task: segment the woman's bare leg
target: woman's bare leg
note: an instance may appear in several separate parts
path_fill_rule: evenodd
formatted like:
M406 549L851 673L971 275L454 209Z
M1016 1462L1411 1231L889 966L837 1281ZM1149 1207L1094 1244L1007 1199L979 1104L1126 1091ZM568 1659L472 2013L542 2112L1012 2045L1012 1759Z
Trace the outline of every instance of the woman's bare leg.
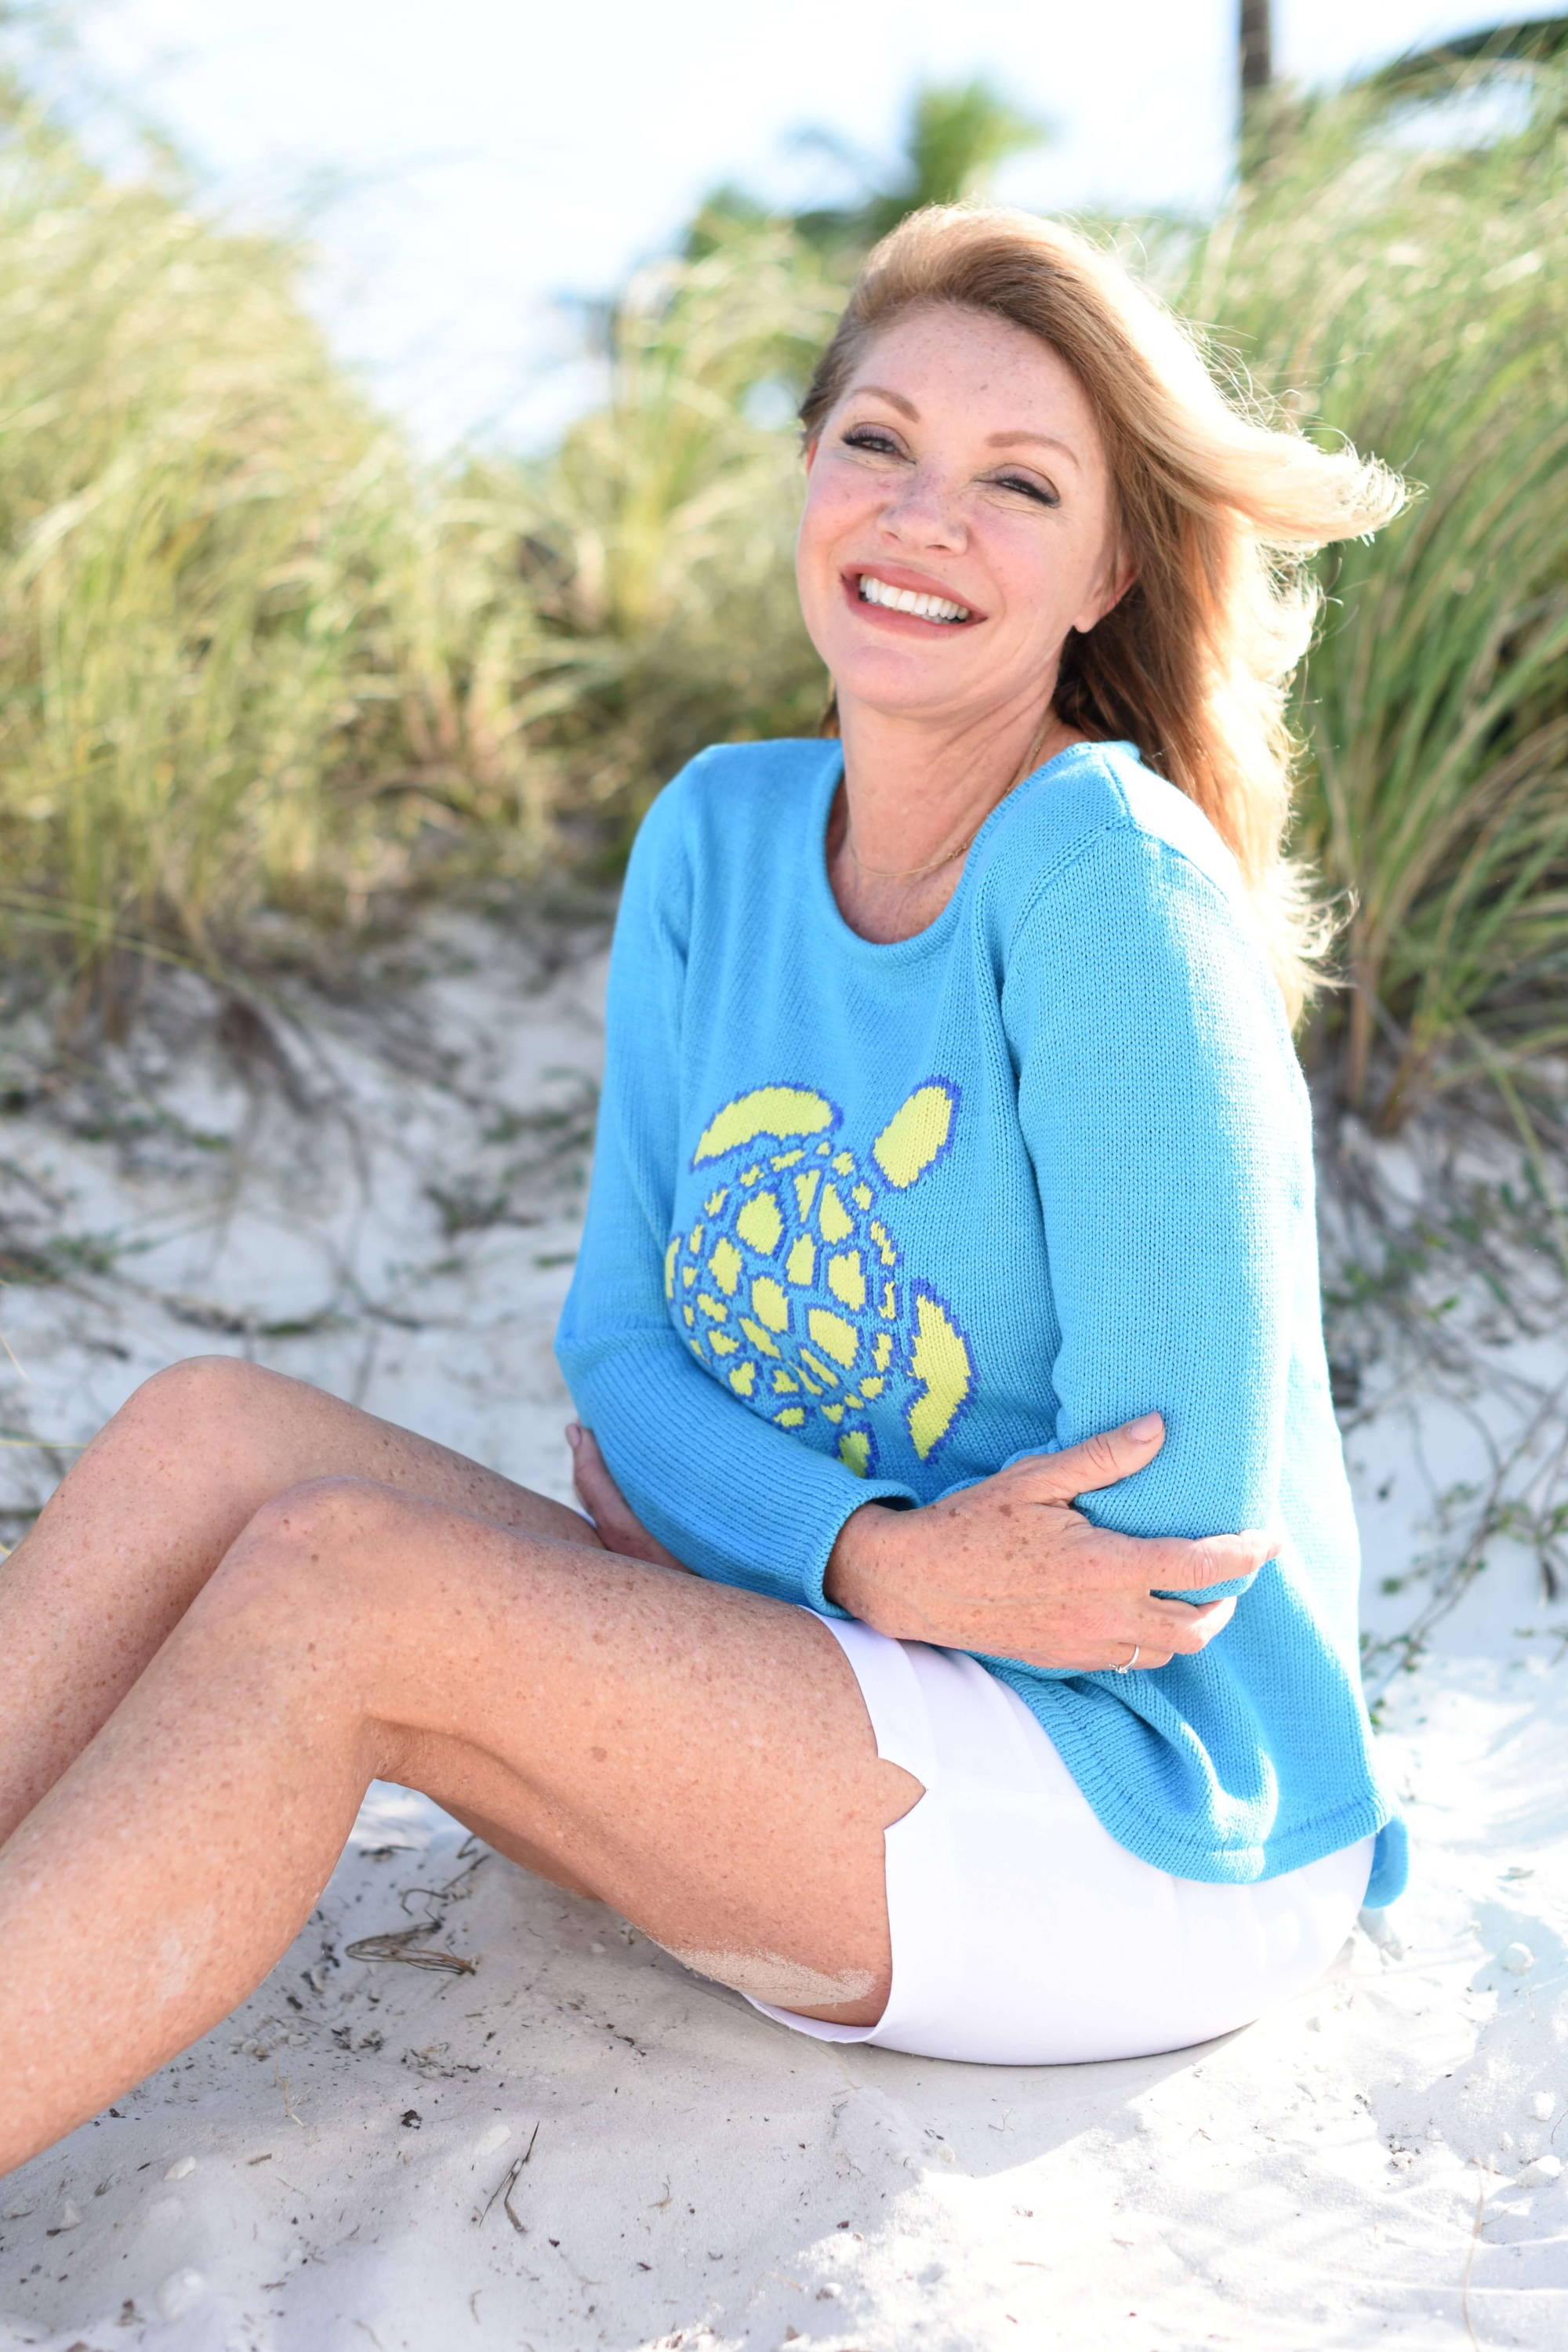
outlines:
M146 1382L97 1435L0 1571L0 1846L109 1718L258 1508L286 1489L321 1475L351 1475L475 1513L502 1527L593 1543L593 1533L576 1514L433 1442L362 1412L310 1385L231 1358L203 1357L177 1364Z
M293 1491L258 1511L107 1723L0 1852L0 2172L47 2145L227 2014L288 1948L331 1873L368 1780L384 1774L502 1825L578 1875L661 1943L741 1989L846 2022L870 2022L884 2006L890 1975L881 1832L920 1796L919 1782L878 1757L863 1702L844 1656L819 1622L786 1605L346 1479Z

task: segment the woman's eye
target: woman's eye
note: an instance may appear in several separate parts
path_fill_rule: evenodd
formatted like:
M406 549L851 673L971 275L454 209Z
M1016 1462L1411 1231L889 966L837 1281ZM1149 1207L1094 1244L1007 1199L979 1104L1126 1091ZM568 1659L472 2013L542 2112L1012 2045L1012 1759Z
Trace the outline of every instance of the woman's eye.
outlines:
M1000 478L999 487L1017 492L1045 506L1054 508L1060 504L1059 496L1046 485L1025 478L1008 477Z
M859 449L866 449L877 454L897 454L897 445L892 436L881 429L867 426L847 430L843 436L845 446Z
M842 446L876 455L896 457L903 454L895 436L885 428L867 425L847 429L842 436ZM1006 476L996 478L996 487L1017 493L1042 506L1055 509L1060 502L1058 493L1047 485L1026 477Z

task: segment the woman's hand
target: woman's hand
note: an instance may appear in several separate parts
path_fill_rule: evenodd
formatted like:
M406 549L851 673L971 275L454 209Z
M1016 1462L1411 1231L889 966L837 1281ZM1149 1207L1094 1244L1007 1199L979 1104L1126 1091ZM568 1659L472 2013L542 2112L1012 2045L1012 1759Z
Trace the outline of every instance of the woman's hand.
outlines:
M1234 1597L1202 1606L1155 1598L1152 1589L1191 1590L1252 1573L1279 1549L1278 1539L1252 1532L1198 1539L1132 1538L1097 1528L1071 1507L1078 1495L1109 1486L1145 1466L1164 1441L1163 1423L1153 1413L1057 1454L1034 1456L950 1497L908 1511L871 1503L850 1515L834 1548L824 1586L831 1601L889 1637L1014 1658L1042 1667L1089 1674L1135 1663L1140 1672L1201 1651L1229 1622Z
M621 1556L693 1573L645 1528L626 1502L606 1466L593 1433L573 1422L565 1431L573 1454L573 1481L578 1499L605 1549Z

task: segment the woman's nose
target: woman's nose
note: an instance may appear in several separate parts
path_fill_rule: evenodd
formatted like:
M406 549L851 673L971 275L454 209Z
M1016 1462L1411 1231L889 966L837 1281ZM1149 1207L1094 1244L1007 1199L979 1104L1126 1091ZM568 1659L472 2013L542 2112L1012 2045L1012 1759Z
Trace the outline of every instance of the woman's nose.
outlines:
M882 510L882 525L891 535L913 543L957 550L967 537L954 487L931 468L917 467L908 474Z

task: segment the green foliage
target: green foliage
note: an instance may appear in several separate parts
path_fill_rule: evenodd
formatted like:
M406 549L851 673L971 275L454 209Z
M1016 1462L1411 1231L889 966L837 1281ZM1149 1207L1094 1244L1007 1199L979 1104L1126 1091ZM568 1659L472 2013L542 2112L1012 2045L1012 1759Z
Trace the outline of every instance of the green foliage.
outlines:
M716 222L702 257L645 271L613 308L606 327L609 399L569 431L552 458L521 479L531 510L525 562L529 588L555 666L552 741L564 805L616 813L620 832L673 766L715 737L811 731L825 701L822 674L799 623L791 552L799 500L799 455L789 425L807 373L842 305L845 289L815 252L781 223Z
M1380 99L1364 93L1314 109L1221 222L1170 268L1177 306L1217 324L1221 341L1317 435L1375 451L1425 488L1415 509L1370 544L1351 543L1324 562L1331 604L1305 677L1302 840L1349 910L1343 945L1351 993L1328 1020L1342 1039L1347 1095L1393 1128L1424 1090L1485 1075L1517 1107L1519 1076L1568 1037L1568 195L1560 91L1549 77L1527 128L1468 150L1389 136Z
M919 99L899 176L833 218L781 221L737 194L709 205L681 255L640 274L602 317L607 394L544 461L421 464L343 375L300 303L294 250L214 226L160 180L110 182L18 106L0 147L0 918L58 925L87 983L100 987L125 940L208 961L254 955L258 911L279 907L340 925L409 889L614 859L658 783L706 740L811 730L825 685L795 608L790 552L799 488L792 410L863 240L916 200L975 185L1026 130L976 86ZM1223 215L1208 227L1143 224L1141 250L1164 289L1315 433L1376 451L1426 487L1409 516L1325 565L1330 604L1303 689L1302 837L1345 908L1346 990L1321 1017L1352 1097L1393 1126L1426 1090L1488 1076L1533 1133L1527 1091L1545 1053L1568 1042L1568 236L1562 74L1534 64L1531 120L1459 145L1373 88L1304 105Z
M226 233L195 215L166 184L104 179L61 133L14 104L0 146L0 848L6 870L0 915L60 932L88 981L101 979L117 942L146 941L210 964L265 902L351 914L376 889L407 883L431 842L449 841L454 818L484 818L523 848L543 837L542 782L524 751L536 618L516 586L514 515L416 472L401 440L360 396L300 303L298 255L279 242Z
M912 93L898 160L889 173L820 128L801 133L798 145L819 152L862 184L855 201L777 215L746 190L729 183L710 194L687 236L686 257L700 258L725 229L754 227L781 217L800 238L847 267L910 212L925 205L952 203L988 195L997 168L1015 155L1038 147L1048 136L1047 126L1017 110L984 77L962 84L925 83Z
M872 174L862 201L847 208L800 215L797 225L802 234L828 248L867 248L914 210L925 205L952 203L988 194L996 169L1014 155L1037 148L1047 135L1044 125L1016 110L982 78L962 85L929 84L917 89L910 105L900 167L885 184Z
M1360 88L1389 102L1448 94L1458 76L1474 73L1489 74L1510 67L1533 68L1552 63L1568 54L1568 16L1559 13L1491 25L1471 34L1451 37L1430 47L1406 51L1364 78Z

